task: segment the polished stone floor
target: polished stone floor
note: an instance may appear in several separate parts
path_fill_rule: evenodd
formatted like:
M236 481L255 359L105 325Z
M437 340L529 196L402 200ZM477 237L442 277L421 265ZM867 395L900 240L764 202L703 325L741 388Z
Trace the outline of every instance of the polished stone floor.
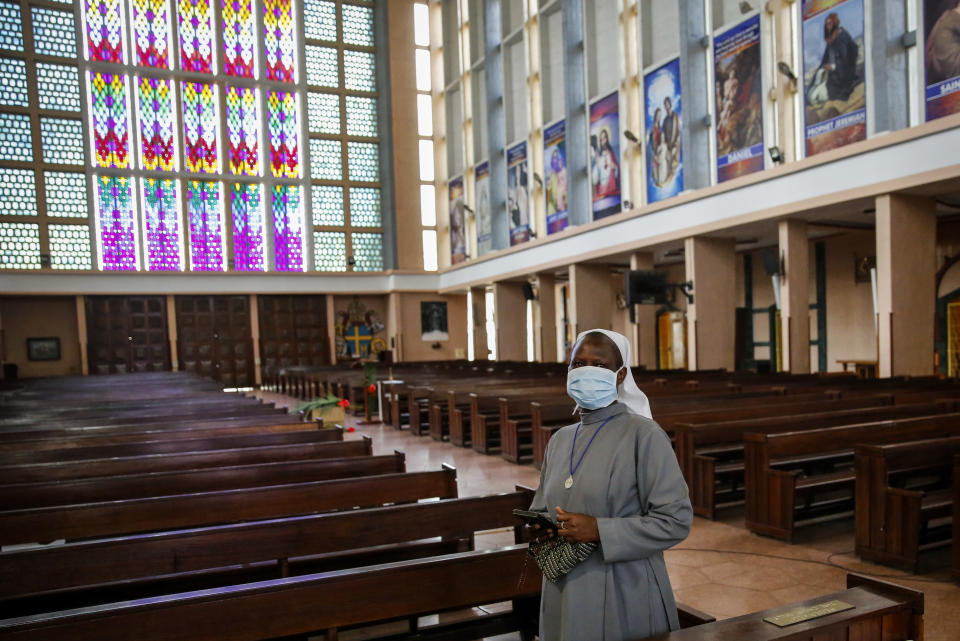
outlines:
M791 603L844 589L846 571L861 572L925 591L925 641L957 641L960 637L960 585L950 580L948 548L926 554L918 575L860 561L853 551L853 518L800 530L793 545L752 534L743 527L743 508L734 508L713 521L696 517L689 539L665 553L668 569L677 600L721 619ZM359 418L348 417L347 425L356 429L346 438L359 438L363 433L372 436L375 454L386 454L398 450L405 452L408 471L439 469L444 462L457 467L459 494L465 496L511 491L519 484L536 488L540 476L532 465L515 465L495 456L488 456L379 424L359 425ZM478 547L511 544L511 532L493 532L477 538ZM264 398L285 406L293 399L263 392Z

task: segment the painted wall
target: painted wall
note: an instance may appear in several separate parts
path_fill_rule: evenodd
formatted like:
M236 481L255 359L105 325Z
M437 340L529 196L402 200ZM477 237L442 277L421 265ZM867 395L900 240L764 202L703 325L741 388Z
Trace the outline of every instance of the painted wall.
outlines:
M0 358L5 363L17 363L19 378L81 374L81 358L75 297L2 297L0 301L0 328L2 332L2 345L0 349ZM59 337L61 346L61 359L57 361L27 361L26 339L31 337Z
M395 350L395 358L405 361L439 360L450 359L466 359L467 345L467 295L447 295L441 296L428 293L396 293L391 295L396 301L397 330L391 336L399 346L399 350ZM449 340L439 342L440 349L432 349L432 342L421 341L420 303L425 301L447 301L447 311Z
M877 350L872 291L870 282L855 283L854 268L856 257L877 255L873 231L850 233L826 239L826 291L827 319L827 365L830 372L842 371L842 366L836 359L876 360Z

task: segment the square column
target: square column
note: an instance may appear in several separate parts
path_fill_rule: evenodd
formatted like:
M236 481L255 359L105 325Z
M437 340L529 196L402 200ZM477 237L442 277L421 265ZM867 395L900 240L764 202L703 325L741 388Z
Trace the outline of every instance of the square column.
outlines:
M878 376L883 377L910 375L921 376L933 374L934 330L935 315L936 233L935 202L928 198L891 194L876 197Z
M538 362L555 362L559 360L557 350L556 295L556 277L551 273L541 273L537 275L538 285L538 299L534 304L535 357Z
M574 341L580 332L591 329L612 329L612 319L616 309L616 297L608 265L580 263L570 266L571 315L570 313Z
M686 278L693 281L694 303L687 306L688 370L724 369L733 372L735 364L736 255L734 239L701 237L685 239Z
M505 282L494 283L494 310L496 329L497 361L526 361L526 300L523 293L523 282Z
M472 287L471 290L472 309L468 311L468 322L473 323L473 334L474 356L476 360L489 360L489 355L486 330L486 289L482 287Z
M657 361L656 316L658 305L635 305L635 316L636 322L631 333L633 366L642 366L648 369L656 369L658 365ZM635 252L631 257L631 270L654 270L654 255L650 252Z
M788 220L779 222L779 245L784 274L781 283L781 334L783 338L783 371L798 374L810 374L809 278L809 247L807 235L807 222L802 220Z

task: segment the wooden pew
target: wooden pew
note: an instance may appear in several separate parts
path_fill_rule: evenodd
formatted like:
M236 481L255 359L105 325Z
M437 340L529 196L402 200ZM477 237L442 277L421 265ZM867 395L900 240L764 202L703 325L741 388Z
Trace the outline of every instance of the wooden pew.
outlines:
M744 435L745 449L745 476L746 526L754 532L790 541L796 528L806 522L845 515L853 508L855 474L853 467L853 448L860 443L884 444L911 439L921 439L960 435L960 413L887 421L783 433L748 433Z
M359 441L327 442L279 445L147 455L27 464L0 465L0 485L6 484L121 475L125 474L170 471L271 462L370 455L372 451L372 441L367 437Z
M952 518L952 576L954 580L960 582L960 508L954 508ZM954 506L960 506L960 455L954 456L953 467L953 502Z
M453 498L457 495L455 469L445 466L442 471L387 474L273 486L204 492L139 499L0 512L0 545L45 542L59 539L74 540L301 515L333 510L415 501L427 498ZM397 455L397 468L402 464L402 455Z

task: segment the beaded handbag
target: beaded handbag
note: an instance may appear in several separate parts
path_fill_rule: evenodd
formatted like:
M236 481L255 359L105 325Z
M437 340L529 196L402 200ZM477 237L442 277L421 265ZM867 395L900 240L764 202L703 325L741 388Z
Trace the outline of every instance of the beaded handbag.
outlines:
M597 542L573 543L558 537L531 541L527 552L533 558L544 575L552 582L556 583L580 563L587 559L599 546Z

